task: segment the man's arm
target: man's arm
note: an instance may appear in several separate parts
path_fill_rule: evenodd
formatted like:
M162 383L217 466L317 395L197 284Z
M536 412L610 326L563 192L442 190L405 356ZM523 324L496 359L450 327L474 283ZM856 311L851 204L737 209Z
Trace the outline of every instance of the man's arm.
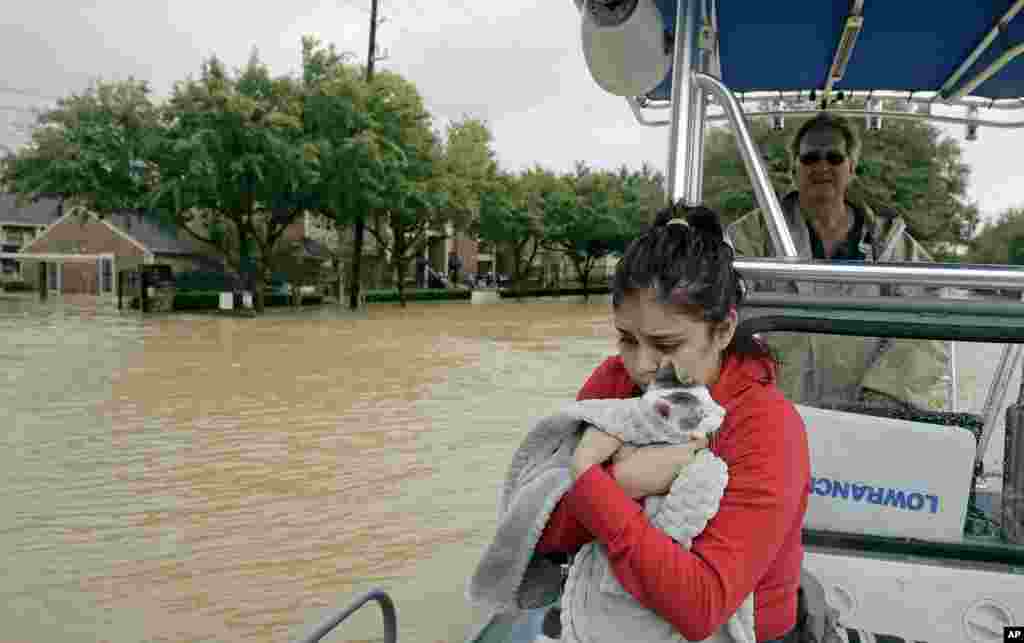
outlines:
M891 340L866 373L861 385L865 399L891 403L893 399L912 406L937 410L944 407L947 395L945 378L949 370L949 342L937 340ZM884 261L899 262L933 262L933 257L905 230L894 246L892 254L880 259ZM938 296L940 289L902 285L893 287L893 295L904 297Z

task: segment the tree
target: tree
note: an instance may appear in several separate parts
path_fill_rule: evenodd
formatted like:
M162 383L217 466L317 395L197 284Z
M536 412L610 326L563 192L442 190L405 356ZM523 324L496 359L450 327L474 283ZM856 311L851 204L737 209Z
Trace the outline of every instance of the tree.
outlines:
M528 190L536 188L546 180L545 171L538 167L525 172L521 177L511 173L498 174L490 188L481 195L479 216L471 230L481 241L509 251L512 264L512 282L517 288L523 283L533 264L540 247L543 231L540 213L530 202L537 203L536 199L531 200Z
M396 151L394 143L381 136L377 115L371 112L371 107L387 107L383 102L371 100L372 92L361 67L349 64L352 54L338 52L333 45L325 46L317 39L308 36L303 38L304 124L308 147L317 160L318 178L316 191L318 202L316 209L332 220L339 231L348 224L356 228L364 224L373 202L372 194L381 190L380 176L389 171L386 153ZM356 276L361 274L362 246L353 249L349 270L353 298L359 289Z
M558 183L542 194L543 204L544 244L550 249L561 253L570 260L583 287L584 299L588 299L588 290L592 272L597 262L623 246L626 240L625 193L623 182L616 174L609 172L594 172L579 162L575 172L561 177Z
M130 80L115 82L98 81L84 92L59 100L56 107L40 114L29 143L16 154L2 160L4 189L17 193L25 199L55 197L88 209L100 215L139 208L144 202L148 187L142 176L139 162L156 126L159 113L150 99L150 90L146 82Z
M216 56L204 62L199 80L188 79L175 85L173 94L162 112L164 127L149 150L148 159L158 177L158 188L154 192L150 205L193 237L219 250L230 264L244 276L255 297L255 310L262 312L265 285L272 272L275 249L285 230L317 202L313 189L317 175L317 155L303 141L303 104L300 83L288 76L273 78L254 52L245 68L230 76Z
M849 195L852 200L865 203L875 211L887 211L905 217L910 233L932 252L943 245L967 242L978 223L978 208L966 199L970 168L963 162L960 146L955 140L942 138L938 129L925 122L893 119L885 122L881 131L866 133L864 119L852 118L848 121L860 135L863 145L856 178L851 185ZM731 131L720 127L710 127L705 138L705 204L720 213L726 224L757 207L754 195ZM764 120L752 119L748 122L752 136L764 159L774 188L781 197L794 188L788 144L806 118L787 118L783 131L774 131ZM887 105L886 109L896 109L897 105Z
M341 226L369 208L372 191L382 191L379 175L397 147L380 135L371 111L370 90L344 55L312 38L303 38L302 77L272 76L254 52L246 67L230 75L216 56L203 63L199 78L176 83L171 99L159 107L150 103L145 83L100 83L86 94L61 101L57 109L43 115L29 147L7 164L5 182L14 190L29 196L54 195L65 197L101 213L131 208L173 224L221 253L229 266L249 279L258 309L262 309L264 283L271 273L283 231L306 211L324 213Z
M370 193L371 212L382 213L388 232L369 225L367 229L389 257L388 263L395 277L401 306L405 307L404 284L408 264L417 253L421 252L429 229L440 225L444 208L448 205L447 193L443 190L443 180L438 167L442 153L440 142L431 127L431 119L415 86L396 73L382 71L373 78L369 108L374 117L379 137L388 143L379 164L382 173L377 176L377 188Z
M992 264L1002 264L1017 263L1020 259L1015 256L1011 256L1011 251L1016 245L1018 239L1024 237L1024 207L1017 207L1008 209L999 214L992 223L985 225L971 242L968 258L971 263Z
M497 178L498 168L495 152L492 147L493 136L485 122L467 117L448 125L439 170L442 190L447 196L446 217L457 231L468 231L479 217L482 195L492 189Z
M619 254L623 253L630 242L642 233L644 229L650 226L656 213L665 207L667 200L664 175L654 170L646 162L636 172L623 165L618 171L616 179L617 189L621 191L621 207L617 217L622 222L621 237L613 242L613 251Z

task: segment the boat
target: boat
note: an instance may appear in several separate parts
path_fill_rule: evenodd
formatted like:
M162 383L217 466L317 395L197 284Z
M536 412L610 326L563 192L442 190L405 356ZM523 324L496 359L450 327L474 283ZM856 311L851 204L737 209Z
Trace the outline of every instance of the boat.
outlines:
M1024 291L1024 267L951 264L841 263L799 260L763 161L748 131L747 119L809 116L823 110L867 120L872 129L893 118L962 125L970 142L982 131L1024 128L1024 1L960 0L939 5L917 1L837 0L756 3L743 0L574 0L581 21L576 25L590 73L600 87L623 97L639 126L668 127L668 197L691 204L701 203L704 126L708 121L723 120L731 127L780 257L737 260L737 268L747 279L904 284L947 289L947 297L837 299L796 295L755 294L749 301L740 324L757 333L792 332L1001 344L981 413L966 413L957 409L958 368L951 359L951 402L944 410L895 414L853 405L843 408L798 407L807 424L813 475L804 530L805 569L820 585L837 618L829 640L948 643L996 643L1004 640L1004 628L1024 625L1024 389L1006 411L1004 453L998 466L986 468L986 456L1024 346L1024 303L965 298L965 289ZM471 643L523 643L558 640L557 597L548 606L490 615L467 634ZM386 641L396 641L395 609L385 592L363 596L304 640L318 641L360 606L375 600L384 609ZM883 108L897 100L905 109Z

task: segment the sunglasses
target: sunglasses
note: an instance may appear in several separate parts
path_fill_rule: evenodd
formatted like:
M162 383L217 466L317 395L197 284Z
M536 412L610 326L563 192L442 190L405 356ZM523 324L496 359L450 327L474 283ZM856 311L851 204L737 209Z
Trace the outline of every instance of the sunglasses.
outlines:
M842 153L834 150L830 150L824 153L817 151L813 151L807 152L799 156L800 163L806 166L813 165L823 160L827 160L832 166L838 166L846 161L846 156Z

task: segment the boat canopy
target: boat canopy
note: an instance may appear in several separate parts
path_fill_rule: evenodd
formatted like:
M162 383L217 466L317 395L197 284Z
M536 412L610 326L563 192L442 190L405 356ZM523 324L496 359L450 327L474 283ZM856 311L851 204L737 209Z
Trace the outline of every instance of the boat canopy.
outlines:
M709 0L713 28L717 33L718 77L735 93L835 91L854 92L892 92L931 96L942 102L971 96L986 99L985 106L1024 107L1024 17L1017 15L1024 6L1023 0L955 0L939 3L922 0L817 0L813 2L751 2L747 0ZM654 0L668 32L675 31L677 0ZM671 71L657 88L646 94L648 99L658 101L671 99Z

